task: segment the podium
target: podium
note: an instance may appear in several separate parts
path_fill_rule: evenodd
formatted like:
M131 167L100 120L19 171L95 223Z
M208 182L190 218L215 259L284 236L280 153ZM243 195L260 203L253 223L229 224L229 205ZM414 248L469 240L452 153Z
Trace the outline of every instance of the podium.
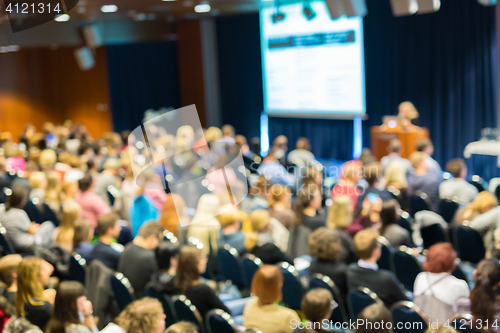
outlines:
M392 128L384 124L380 126L373 126L371 129L371 145L374 156L379 160L383 157L388 154L387 149L390 140L397 138L401 141L401 157L408 158L415 150L415 144L418 140L428 138L429 136L429 132L427 128L413 126L409 128L404 128L400 126L396 126Z

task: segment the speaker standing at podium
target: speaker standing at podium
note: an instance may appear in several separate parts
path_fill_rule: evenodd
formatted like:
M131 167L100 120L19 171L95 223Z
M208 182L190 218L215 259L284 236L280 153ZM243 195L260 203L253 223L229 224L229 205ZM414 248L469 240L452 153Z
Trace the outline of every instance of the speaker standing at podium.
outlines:
M410 128L413 126L419 126L420 124L419 118L419 114L412 102L406 101L401 103L400 102L398 109L398 116L400 120L401 125L405 128Z

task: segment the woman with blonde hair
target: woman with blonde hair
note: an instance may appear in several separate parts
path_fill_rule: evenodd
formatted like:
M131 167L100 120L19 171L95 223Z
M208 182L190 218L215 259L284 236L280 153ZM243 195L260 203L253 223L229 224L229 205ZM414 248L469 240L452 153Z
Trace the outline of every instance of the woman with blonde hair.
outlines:
M338 260L348 264L354 262L356 258L355 254L353 241L350 232L363 229L356 224L353 224L352 209L352 201L350 197L346 195L342 195L334 197L328 212L326 225L329 228L336 230L341 240L343 250Z
M54 212L58 213L60 208L61 198L60 199L61 191L61 177L59 173L52 171L48 171L50 172L46 172L47 176L47 185L45 190L44 201Z
M498 206L498 199L492 194L486 191L481 191L471 203L460 209L459 209L455 215L453 222L456 225L462 225L466 221L471 221L478 216L485 213Z
M407 170L405 165L401 162L397 160L393 160L387 167L384 171L385 187L387 190L397 197L398 201L402 207L406 210L407 196L407 192L408 182L406 176Z
M289 187L282 185L272 185L271 188L271 193L272 201L271 205L269 209L270 216L274 218L280 222L289 230L295 223L296 217L295 212L291 208L291 190Z
M33 324L44 330L47 323L53 311L53 306L56 292L52 289L45 289L49 284L49 279L54 270L53 266L41 258L35 257L25 257L18 266L17 277L18 290L16 294L15 303L15 307L18 315L27 319Z
M74 225L76 220L80 218L81 211L81 207L76 203L69 203L62 206L62 212L60 225L55 229L53 236L53 240L57 243L61 245L61 247L70 253L73 251L73 242L75 231Z
M199 200L195 214L188 229L187 237L196 237L203 245L202 249L204 254L207 255L213 251L217 251L218 247L218 238L221 226L216 217L219 211L220 202L217 196L210 194L204 194Z
M293 261L276 246L270 232L271 230L270 213L266 210L256 210L250 214L250 220L253 231L247 234L245 238L245 246L248 252L252 253L264 263L273 265L284 261L293 264Z
M412 102L408 101L403 101L405 102L400 103L398 107L398 116L400 119L401 123L403 127L410 127L413 125L419 125L418 122L419 114L416 108Z
M255 328L264 333L290 333L294 332L293 323L298 324L300 320L296 312L290 309L277 305L282 299L282 289L284 277L283 274L278 267L271 265L264 265L257 270L252 280L251 287L252 294L258 298L250 301L245 307L243 313L244 319L243 326Z
M137 333L163 333L165 329L165 315L161 303L155 299L146 297L135 301L134 301L127 306L119 315L117 319L117 324L124 332ZM110 324L107 326L114 326L114 324ZM119 331L113 329L111 331Z

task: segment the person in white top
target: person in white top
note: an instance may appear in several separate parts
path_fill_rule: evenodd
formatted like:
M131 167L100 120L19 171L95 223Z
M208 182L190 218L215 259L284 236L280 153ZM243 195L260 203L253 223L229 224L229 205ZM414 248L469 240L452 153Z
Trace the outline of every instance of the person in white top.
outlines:
M467 168L463 159L457 158L449 161L446 166L446 170L453 175L454 178L442 182L439 187L439 195L441 199L449 199L457 201L460 204L465 205L473 201L478 194L477 188L465 180L467 173Z
M468 285L465 281L457 278L451 275L455 268L456 253L453 247L450 243L439 243L430 247L427 254L427 260L423 265L424 272L418 274L414 283L414 293L415 297L422 295L429 295L433 296L440 301L448 305L453 306L458 298L468 298L470 293Z

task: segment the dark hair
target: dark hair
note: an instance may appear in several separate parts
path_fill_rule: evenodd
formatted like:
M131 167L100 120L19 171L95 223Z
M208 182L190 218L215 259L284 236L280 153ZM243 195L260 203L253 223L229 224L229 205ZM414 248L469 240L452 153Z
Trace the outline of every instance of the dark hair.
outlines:
M395 138L389 141L389 145L388 146L390 150L394 153L399 153L401 148L401 142L399 139Z
M459 158L457 158L450 160L446 165L446 171L447 171L452 174L454 178L458 178L461 177L461 173L465 166L465 163L463 159Z
M100 216L98 217L97 226L98 236L102 236L106 233L109 228L113 228L119 219L119 217L116 213L112 212Z
M90 221L85 219L79 219L74 222L74 231L73 244L73 248L77 247L79 243L89 241L89 233L90 229L92 226Z
M50 320L47 326L47 332L54 333L66 333L66 324L81 324L76 303L78 298L85 295L85 288L80 282L74 281L62 281L59 285L55 299L53 312Z
M373 162L368 164L365 166L365 173L364 178L370 186L373 186L378 180L381 173L381 167L379 163L377 162Z
M185 293L194 286L199 283L200 273L198 270L198 264L204 255L204 253L199 249L193 246L184 246L180 248L178 256L178 267L175 282L176 287Z
M392 317L391 313L387 308L382 305L375 303L363 309L359 314L357 318L358 320L362 319L365 325L359 325L356 330L356 333L391 333L392 331L386 323L391 322L392 324ZM384 325L381 325L383 321Z
M298 224L301 224L303 219L303 213L305 209L309 206L315 195L320 195L321 193L319 187L315 184L310 183L306 186L303 186L298 192L293 209L296 215L296 220Z
M28 196L28 190L26 187L22 186L15 186L12 190L12 192L10 196L8 196L5 205L5 210L7 211L12 208L16 208L23 209L25 204L26 204Z
M432 145L432 141L430 139L426 138L427 139L422 139L418 140L415 144L416 151L422 152L425 148Z
M147 222L140 227L138 231L137 236L139 236L146 239L152 235L154 235L158 237L163 231L163 227L157 222Z
M382 208L380 214L380 219L382 223L382 225L380 230L380 234L384 234L388 226L392 225L393 224L398 224L397 216L397 201L395 200L391 200L383 202Z
M179 251L179 247L172 243L167 241L161 242L158 246L156 250L156 258L158 270L168 270L171 265L171 258L176 257Z
M91 186L93 181L92 178L92 176L88 173L78 180L78 186L81 192L85 192L90 189Z
M322 322L332 309L332 304L333 298L331 292L326 289L322 288L316 288L307 292L304 296L301 303L301 309L305 316L307 320L311 321L315 327L321 328ZM307 330L304 332L308 332Z
M470 296L471 305L470 308L475 323L478 320L494 322L496 293L495 290L500 280L500 265L492 260L488 259L484 259L479 262L476 268L476 275L475 286L472 290Z
M449 272L455 270L455 260L457 256L456 252L453 247L450 243L443 242L431 246L428 251L426 261L423 265L424 270L432 273L436 273Z

